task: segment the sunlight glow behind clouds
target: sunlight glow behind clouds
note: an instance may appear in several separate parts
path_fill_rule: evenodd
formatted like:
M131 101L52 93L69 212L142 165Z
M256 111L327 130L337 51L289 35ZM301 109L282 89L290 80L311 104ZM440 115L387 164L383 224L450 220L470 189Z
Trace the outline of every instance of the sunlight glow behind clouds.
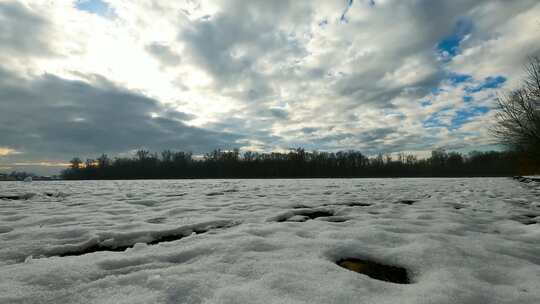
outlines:
M19 154L19 152L13 149L4 147L0 147L0 157L5 156L17 154Z

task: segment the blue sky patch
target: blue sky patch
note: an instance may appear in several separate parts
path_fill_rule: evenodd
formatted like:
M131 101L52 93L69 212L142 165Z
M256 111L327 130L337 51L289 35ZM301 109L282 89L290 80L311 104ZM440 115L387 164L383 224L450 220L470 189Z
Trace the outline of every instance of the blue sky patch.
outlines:
M488 107L482 106L473 106L473 107L465 109L458 110L455 117L452 119L451 124L451 129L456 129L458 128L465 123L470 121L472 117L480 116L487 113L490 109Z
M473 79L471 75L463 74L451 73L448 79L450 80L451 84L456 85L458 84L472 81Z
M114 16L114 10L105 2L101 0L78 0L75 4L76 8L80 10L84 11L104 17L108 18Z
M477 86L468 88L467 89L466 91L470 93L474 93L479 92L486 89L494 89L499 88L506 82L507 78L503 76L499 76L493 77L489 77L485 78L484 82Z
M441 127L442 125L437 114L434 114L424 121L423 122L423 126L424 128Z
M458 128L464 124L470 121L474 118L485 114L489 112L491 108L484 106L470 106L463 109L458 110L455 115L452 119L449 124L441 122L440 118L440 114L445 112L452 108L446 107L437 112L432 114L430 117L423 121L423 127L427 128L440 127L445 127L450 130L454 130Z
M459 47L461 42L465 37L466 35L470 34L473 28L473 24L471 20L467 18L464 18L459 20L456 24L452 33L448 36L442 39L437 45L437 49L440 55L442 55L444 61L449 61L453 57L457 55L459 51Z

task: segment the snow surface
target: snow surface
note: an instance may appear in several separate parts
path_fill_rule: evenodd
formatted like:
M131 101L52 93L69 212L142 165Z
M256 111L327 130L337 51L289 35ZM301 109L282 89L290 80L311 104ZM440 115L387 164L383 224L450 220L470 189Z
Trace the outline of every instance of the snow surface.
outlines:
M476 179L329 179L307 180L165 180L146 181L0 182L0 196L21 198L0 200L0 303L540 303L540 182L525 183L507 178L480 178ZM408 270L412 284L396 284L382 281L339 267L335 261L349 257L362 258L389 265L401 266ZM95 252L75 255L86 250Z

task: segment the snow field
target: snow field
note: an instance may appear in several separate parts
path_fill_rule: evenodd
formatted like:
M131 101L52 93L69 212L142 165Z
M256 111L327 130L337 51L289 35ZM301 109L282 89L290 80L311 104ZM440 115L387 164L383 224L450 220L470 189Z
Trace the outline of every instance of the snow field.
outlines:
M505 178L480 178L476 179L342 179L292 180L191 180L0 183L0 196L20 196L20 199L0 199L0 303L540 303L540 182L525 183ZM377 280L335 265L338 260L353 257L406 268L412 284L398 284Z

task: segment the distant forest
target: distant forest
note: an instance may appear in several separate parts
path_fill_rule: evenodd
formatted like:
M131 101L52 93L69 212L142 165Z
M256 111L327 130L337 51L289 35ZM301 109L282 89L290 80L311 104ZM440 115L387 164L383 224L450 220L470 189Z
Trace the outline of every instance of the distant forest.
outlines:
M191 178L327 178L362 177L464 177L487 176L510 176L527 173L527 169L533 167L531 163L513 152L504 151L472 152L465 155L457 152L447 152L441 149L432 151L430 158L420 159L413 155L400 154L396 157L380 154L375 157L369 157L357 151L332 152L307 152L302 147L285 153L264 153L215 150L195 159L191 153L166 150L159 154L144 150L137 151L134 157L110 158L104 154L96 159L88 159L84 162L78 158L72 159L70 168L63 171L61 176L65 179L158 179Z

